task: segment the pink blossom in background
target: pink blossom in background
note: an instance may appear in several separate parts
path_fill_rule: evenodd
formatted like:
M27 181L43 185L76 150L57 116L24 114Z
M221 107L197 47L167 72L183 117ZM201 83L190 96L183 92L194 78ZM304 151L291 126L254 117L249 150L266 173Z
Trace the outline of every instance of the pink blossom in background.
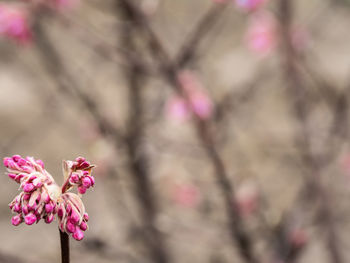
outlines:
M193 110L193 111L196 115L202 119L208 119L211 117L213 109L212 103L206 93L205 93L201 91L196 91L191 94L190 98Z
M32 33L30 28L26 11L22 8L11 6L4 4L0 4L0 35L16 40L19 44L26 44L32 41Z
M250 12L250 11L254 11L262 7L267 1L268 0L235 0L236 5L239 9Z
M201 83L197 77L193 72L189 71L183 71L178 75L178 80L184 92L188 98L189 102L187 103L185 98L175 95L168 100L167 107L167 112L169 117L173 119L183 121L189 118L191 113L196 114L198 118L205 119L209 119L213 112L213 105L208 95L205 91Z
M237 190L235 197L235 201L238 209L241 216L248 216L252 214L258 209L259 203L259 193L257 187L253 182L248 181L243 183L242 183Z
M306 232L302 229L298 228L294 228L289 234L289 240L292 246L299 249L306 245L308 241L308 236Z
M200 193L197 187L191 184L183 184L181 185L176 185L173 191L173 198L176 203L182 206L184 206L190 208L197 206L200 200Z
M179 96L175 95L168 100L167 107L167 112L169 117L176 120L180 121L184 121L188 119L190 115L190 112L188 108L184 99Z
M277 45L278 40L277 39L277 26L276 22L274 18L270 13L264 12L260 12L251 16L245 38L248 48L252 51L258 54L263 55L270 54L268 53L272 52Z

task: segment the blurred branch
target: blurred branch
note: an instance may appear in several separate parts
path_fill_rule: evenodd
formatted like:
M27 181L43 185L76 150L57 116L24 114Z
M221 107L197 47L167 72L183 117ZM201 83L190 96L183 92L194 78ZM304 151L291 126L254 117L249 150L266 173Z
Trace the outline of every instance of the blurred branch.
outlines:
M252 242L243 225L243 222L238 212L238 209L234 200L234 189L229 179L225 166L221 157L217 151L209 123L194 116L194 124L198 137L210 160L215 170L215 175L224 198L224 201L229 221L229 227L234 246L238 245L241 257L247 262L252 263L258 262L254 255ZM123 0L117 0L120 9L123 10L125 17L128 17L134 24L135 28L139 30L147 38L148 48L158 65L163 77L171 86L175 91L183 96L185 100L189 103L188 95L184 92L177 78L179 70L176 63L171 62L169 55L160 40L151 27L148 19L133 1ZM186 57L191 57L186 51ZM197 33L197 30L192 31Z
M205 13L184 42L178 52L175 58L175 63L178 68L183 68L187 66L194 58L199 45L203 38L205 37L221 16L224 11L227 8L228 4L221 3L223 4L213 4L211 8Z
M288 84L288 89L292 102L292 108L293 114L299 125L299 133L295 142L300 152L300 154L304 167L307 168L305 180L308 189L312 196L320 199L320 207L318 211L318 215L322 225L327 231L327 243L330 252L331 262L336 263L340 263L344 262L341 254L339 250L340 249L339 238L336 232L333 221L333 217L328 194L325 190L320 181L321 177L321 164L319 160L312 152L307 126L307 108L306 91L298 72L295 62L297 55L294 49L291 38L291 27L293 14L292 10L293 6L291 0L281 0L279 6L280 10L280 14L282 45L281 55L284 59L284 70L285 78Z
M123 134L109 122L101 113L96 102L91 95L83 91L74 77L73 78L65 67L61 58L43 27L43 22L46 17L42 14L43 17L37 17L34 27L37 41L37 50L43 64L48 74L54 81L60 91L70 99L80 101L93 117L98 125L100 132L105 135L113 137L119 144L123 143Z
M127 149L129 157L129 166L133 180L136 186L135 193L139 201L142 217L144 235L140 235L145 238L144 242L151 254L151 261L157 263L166 263L171 261L168 250L161 232L157 228L156 223L156 219L158 212L158 206L156 200L155 193L151 183L148 156L144 149L145 130L144 123L145 104L142 94L144 83L144 76L143 69L130 58L130 53L139 57L139 53L137 47L134 42L133 35L133 30L126 21L121 34L122 46L128 47L130 52L124 54L126 61L129 61L129 66L125 69L125 73L129 94L129 102L128 127L126 139ZM127 20L130 18L122 12L119 13ZM118 5L115 10L119 12Z

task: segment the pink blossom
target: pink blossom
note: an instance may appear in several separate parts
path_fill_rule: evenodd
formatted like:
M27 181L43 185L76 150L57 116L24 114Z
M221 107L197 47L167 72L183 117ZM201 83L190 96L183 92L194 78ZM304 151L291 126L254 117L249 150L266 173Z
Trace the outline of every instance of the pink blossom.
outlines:
M298 228L295 228L290 232L288 237L291 244L294 248L301 248L307 244L308 240L308 236L306 232L302 229Z
M260 8L265 4L267 0L235 0L236 6L240 9L248 12L253 11L254 11Z
M68 234L72 234L73 238L79 241L83 239L84 235L83 231L86 231L88 228L87 222L88 218L84 205L80 197L73 193L63 193L59 202L58 209L59 213L58 214L59 227L62 232L66 232Z
M259 13L252 15L248 27L245 38L248 48L254 52L263 55L269 54L276 46L278 41L277 40L277 35L276 22L273 16L268 13L264 12L259 12Z
M200 193L197 187L193 185L189 184L183 184L181 185L177 185L174 190L173 194L173 198L176 203L183 206L188 207L195 207L199 203L200 197Z
M188 101L184 98L177 95L175 95L169 99L167 105L167 109L169 117L179 121L187 120L190 116L192 111L198 117L202 119L208 119L211 117L213 110L213 106L211 101L208 95L205 91L202 85L197 77L193 72L189 71L183 71L178 75L178 80L184 92L187 97Z
M27 13L24 9L17 7L4 4L0 4L0 35L16 40L19 44L26 44L32 41L32 33L28 21Z
M168 115L172 118L176 120L183 121L189 119L190 115L190 111L189 111L187 106L185 100L179 96L174 96L170 98L167 104L167 107Z
M44 169L44 163L40 160L36 160L32 157L23 158L17 154L13 156L4 158L3 163L7 169L9 178L20 184L20 189L24 190L9 204L10 209L17 214L10 221L15 227L24 222L28 225L36 224L43 218L46 223L50 223L54 220L54 216L57 214L61 231L71 234L76 240L80 240L84 237L84 233L88 228L87 224L88 218L84 205L80 197L77 194L66 192L76 186L81 195L89 188L95 185L95 179L91 174L93 166L82 157L78 157L75 161L64 161L63 166L65 180L62 189L56 184L52 176Z
M86 159L82 157L78 157L75 161L64 161L63 163L63 167L65 175L68 178L66 182L63 187L63 192L64 192L74 186L77 186L79 194L83 194L85 193L87 189L94 186L95 182L95 178L91 175L92 169L95 165L91 165Z
M235 201L237 205L239 212L242 216L248 216L252 214L258 209L259 203L259 195L258 190L256 186L253 182L248 181L243 183L242 183L237 190L237 191L235 195Z

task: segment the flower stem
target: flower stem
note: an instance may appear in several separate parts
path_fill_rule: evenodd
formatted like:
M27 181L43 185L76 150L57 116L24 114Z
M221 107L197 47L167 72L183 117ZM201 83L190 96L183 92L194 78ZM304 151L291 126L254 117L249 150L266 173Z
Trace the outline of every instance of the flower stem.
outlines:
M63 232L60 230L59 229L60 234L61 250L61 255L62 263L68 263L70 262L69 249L69 238L68 234Z

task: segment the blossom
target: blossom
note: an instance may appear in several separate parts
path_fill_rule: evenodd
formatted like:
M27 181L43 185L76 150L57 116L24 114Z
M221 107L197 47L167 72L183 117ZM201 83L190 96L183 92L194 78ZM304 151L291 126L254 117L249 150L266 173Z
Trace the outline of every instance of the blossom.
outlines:
M84 236L83 231L87 230L88 215L85 210L81 197L74 193L66 192L76 186L77 186L79 194L84 194L88 188L94 186L95 182L94 178L91 174L93 166L82 157L78 157L75 161L64 161L63 166L65 181L62 188L57 185L51 175L44 169L44 163L40 160L36 160L32 157L22 158L19 154L13 156L4 158L3 164L7 169L10 178L20 184L21 193L16 196L9 206L13 213L18 214L12 217L11 222L15 227L24 222L28 225L38 223L42 218L47 223L51 223L57 214L59 223L59 227L62 231L72 235L74 239L81 240Z
M188 207L194 207L199 203L200 197L200 193L197 187L191 184L182 184L180 185L176 185L173 192L173 198L176 203L183 206Z
M308 242L309 237L308 236L305 230L301 228L293 228L289 233L288 237L289 241L294 248L299 249L305 246Z
M258 209L259 205L259 193L257 187L254 182L248 181L246 181L241 184L237 190L236 194L235 195L235 200L239 213L243 216L248 216L252 214Z
M16 40L18 43L23 44L29 43L32 39L32 32L29 25L27 12L23 8L7 5L9 4L0 4L0 35Z
M197 77L193 72L189 71L182 71L178 76L178 80L184 92L187 97L186 99L178 95L172 96L168 101L167 106L167 110L169 117L180 121L188 119L193 112L196 116L201 119L208 119L211 117L213 110L213 105L208 95L205 91L202 85Z
M80 241L84 238L84 233L88 228L87 222L89 218L87 213L85 212L85 208L83 203L81 199L77 194L73 193L63 193L59 202L57 216L58 214L59 227L61 231L72 235L73 238Z
M246 35L245 37L248 48L254 52L263 55L269 54L276 46L278 41L277 36L277 27L276 22L273 16L266 12L260 12L253 15L250 19Z

